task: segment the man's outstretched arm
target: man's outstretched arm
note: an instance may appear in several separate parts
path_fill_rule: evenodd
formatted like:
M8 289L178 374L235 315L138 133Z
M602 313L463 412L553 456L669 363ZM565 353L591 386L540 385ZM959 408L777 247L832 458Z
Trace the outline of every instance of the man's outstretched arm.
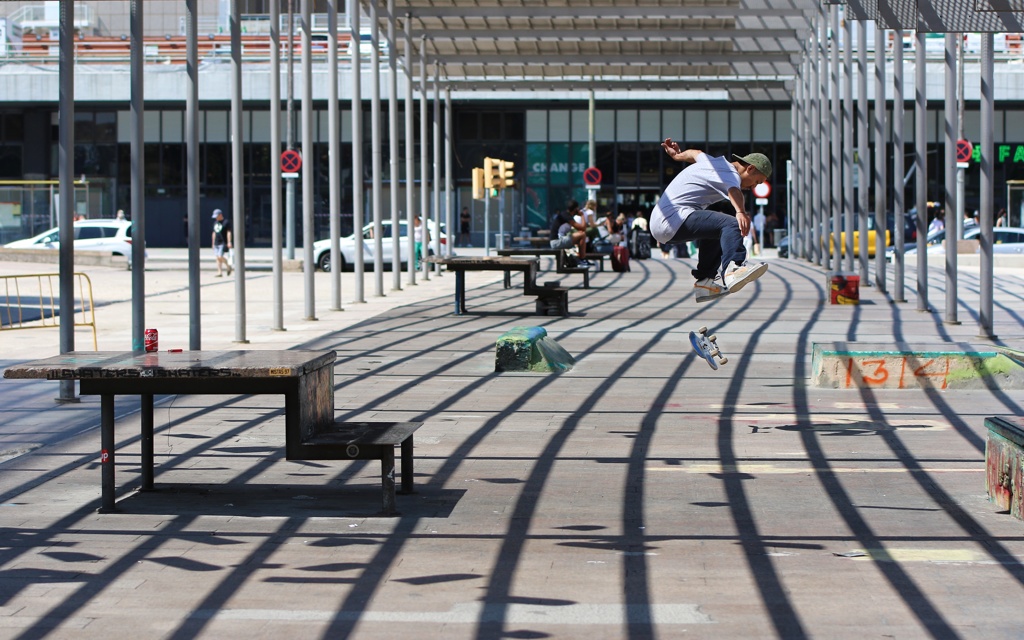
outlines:
M666 153L675 160L683 162L692 163L696 162L699 156L703 151L695 149L690 149L682 150L677 143L670 138L668 138L661 144Z

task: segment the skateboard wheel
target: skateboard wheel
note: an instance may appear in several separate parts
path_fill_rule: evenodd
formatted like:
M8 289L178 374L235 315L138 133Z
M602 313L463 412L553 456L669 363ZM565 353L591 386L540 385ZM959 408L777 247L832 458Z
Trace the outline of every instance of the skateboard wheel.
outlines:
M717 336L716 334L712 334L712 335L708 337L709 342L713 342L712 343L716 342Z
M723 357L720 359L720 363L723 365L727 364L728 363L728 359L727 357Z
M703 326L698 329L698 333L701 334L706 334L707 330L707 326Z

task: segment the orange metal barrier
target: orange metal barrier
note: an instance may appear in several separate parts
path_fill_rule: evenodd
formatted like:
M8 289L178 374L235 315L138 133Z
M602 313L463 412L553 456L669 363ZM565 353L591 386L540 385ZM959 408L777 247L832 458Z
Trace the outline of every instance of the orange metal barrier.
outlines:
M0 275L0 332L15 330L60 327L59 304L59 273L47 274ZM97 334L91 281L85 273L74 273L76 297L74 301L74 327L92 327L93 349L98 350Z

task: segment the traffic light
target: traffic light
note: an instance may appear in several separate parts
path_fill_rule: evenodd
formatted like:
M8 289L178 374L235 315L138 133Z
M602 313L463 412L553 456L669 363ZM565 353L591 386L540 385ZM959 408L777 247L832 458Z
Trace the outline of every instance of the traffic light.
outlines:
M514 162L501 160L500 163L500 173L502 177L502 183L501 188L515 188L514 169Z
M498 189L502 188L501 160L485 157L483 171L484 171L485 187L488 189Z
M472 198L476 200L485 199L487 188L486 190L484 169L480 168L472 168Z

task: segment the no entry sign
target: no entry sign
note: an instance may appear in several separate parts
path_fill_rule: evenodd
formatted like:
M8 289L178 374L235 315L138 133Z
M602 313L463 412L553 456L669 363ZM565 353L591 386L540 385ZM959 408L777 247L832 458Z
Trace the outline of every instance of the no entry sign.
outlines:
M759 183L753 187L753 192L756 198L766 198L770 195L772 191L771 186L767 183Z
M297 150L288 149L281 154L281 168L283 173L297 173L300 169L302 165L302 161L301 156Z
M970 161L973 153L973 147L971 142L964 139L959 139L956 144L957 162L962 163L966 163Z
M596 167L590 167L585 170L583 174L585 185L590 186L599 186L602 179L602 172Z

